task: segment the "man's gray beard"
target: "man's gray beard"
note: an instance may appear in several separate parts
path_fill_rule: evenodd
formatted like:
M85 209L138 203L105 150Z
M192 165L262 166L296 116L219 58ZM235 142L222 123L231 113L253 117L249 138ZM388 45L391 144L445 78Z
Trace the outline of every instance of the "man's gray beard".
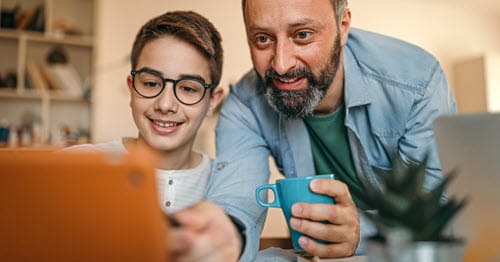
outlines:
M269 104L273 109L286 117L290 119L302 119L307 116L312 115L316 107L324 97L338 70L340 62L341 45L340 34L338 34L335 41L335 45L332 50L328 64L316 79L309 68L300 68L294 69L280 77L295 77L302 76L308 78L309 87L304 90L297 90L287 91L278 89L271 80L279 75L272 69L267 70L264 79L261 78L265 87L265 94Z
M275 111L279 112L287 118L294 119L301 119L307 116L312 115L315 108L323 98L326 91L326 89L322 88L308 88L307 90L303 90L285 91L274 88L266 87L265 94L269 104Z

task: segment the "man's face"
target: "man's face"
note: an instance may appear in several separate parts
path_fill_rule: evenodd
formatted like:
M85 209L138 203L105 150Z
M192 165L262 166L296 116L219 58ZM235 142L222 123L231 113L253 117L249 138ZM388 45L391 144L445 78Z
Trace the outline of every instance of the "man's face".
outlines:
M245 19L248 41L255 69L265 85L265 92L271 106L286 116L292 118L301 118L311 113L324 96L331 84L336 74L341 56L341 37L338 31L333 8L329 0L248 0L245 9Z

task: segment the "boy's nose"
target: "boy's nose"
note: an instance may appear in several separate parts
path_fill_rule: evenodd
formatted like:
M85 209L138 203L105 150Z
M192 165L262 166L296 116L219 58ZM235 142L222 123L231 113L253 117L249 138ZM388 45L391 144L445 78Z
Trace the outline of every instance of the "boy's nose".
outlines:
M173 91L173 87L171 83L166 83L166 85L162 93L155 98L155 109L163 113L172 112L176 112L178 108L179 104L179 102L175 96Z

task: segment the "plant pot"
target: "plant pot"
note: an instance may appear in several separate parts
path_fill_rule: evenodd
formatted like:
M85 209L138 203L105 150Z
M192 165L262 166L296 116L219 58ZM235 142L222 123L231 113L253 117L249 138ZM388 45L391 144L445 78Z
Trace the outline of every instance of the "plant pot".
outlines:
M384 242L376 238L369 238L367 241L367 261L370 262L446 262L459 262L463 261L464 251L464 242L460 240L455 240L431 242L404 242L388 244L388 242Z

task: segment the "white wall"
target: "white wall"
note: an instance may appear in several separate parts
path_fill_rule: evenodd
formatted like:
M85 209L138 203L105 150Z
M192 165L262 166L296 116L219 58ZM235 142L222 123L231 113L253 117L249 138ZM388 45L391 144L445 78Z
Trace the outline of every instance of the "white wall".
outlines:
M222 33L225 52L225 61L222 85L227 87L229 83L234 82L247 70L252 68L246 43L239 0L144 0L139 2L131 0L100 0L98 4L97 38L96 59L97 63L96 86L94 95L93 134L94 141L98 142L136 133L128 108L128 95L124 80L131 67L125 62L137 30L146 20L167 10L182 9L194 10L208 17ZM368 0L350 0L352 12L353 26L384 33L418 44L433 53L441 62L451 83L453 78L452 65L458 61L500 49L500 12L490 14L486 11L480 11L481 6L475 6L473 0L459 6L455 1L387 0L374 1Z
M227 88L228 84L234 82L251 67L251 63L245 37L240 4L239 0L99 0L98 4L97 39L97 70L94 100L93 127L92 131L94 142L106 141L123 136L135 136L136 132L128 106L128 95L125 79L131 66L124 61L129 53L135 34L139 28L146 20L167 10L182 9L194 10L208 17L222 33L225 52L225 61L222 85ZM500 49L500 12L480 5L487 0L478 1L466 0L449 1L443 0L378 0L351 0L350 4L352 12L353 26L387 34L418 44L432 53L439 59L453 87L453 64L464 59ZM200 134L197 143L198 147L213 156L215 152L213 146L213 129L216 119L212 118L202 128L204 132ZM287 236L280 213L273 209L273 223L265 225L266 236Z

